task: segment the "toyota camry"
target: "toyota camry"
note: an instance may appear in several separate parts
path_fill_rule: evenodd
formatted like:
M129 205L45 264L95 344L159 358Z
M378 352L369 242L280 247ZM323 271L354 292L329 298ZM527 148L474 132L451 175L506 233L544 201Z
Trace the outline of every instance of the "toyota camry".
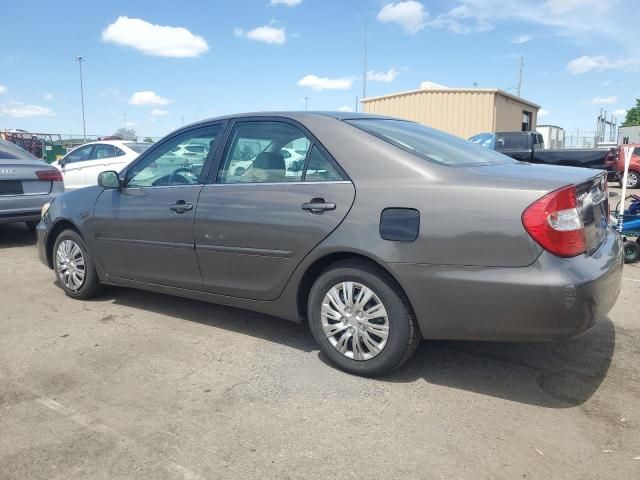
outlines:
M183 127L155 144L121 172L109 171L99 174L98 185L63 194L50 204L37 228L40 258L55 274L66 295L81 300L93 297L104 284L131 287L248 309L307 323L322 352L340 369L365 376L387 375L410 357L421 339L532 341L564 340L587 330L609 312L619 294L622 265L622 242L608 224L609 203L604 171L528 164L413 122L363 114L314 112L277 112L219 117ZM195 144L203 146L201 162L176 161L174 152ZM286 163L285 152L297 151L302 161Z

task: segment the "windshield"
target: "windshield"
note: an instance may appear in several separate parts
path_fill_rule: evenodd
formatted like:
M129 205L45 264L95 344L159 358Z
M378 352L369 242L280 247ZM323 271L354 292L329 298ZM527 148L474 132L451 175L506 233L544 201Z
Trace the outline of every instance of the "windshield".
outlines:
M140 154L147 150L147 149L151 147L152 143L151 143L129 142L124 144L129 148L133 150L137 153Z
M357 127L400 148L428 161L450 166L466 166L515 163L516 161L504 155L452 135L410 121L387 119L357 119L346 122Z
M23 160L33 160L37 158L32 155L28 152L20 147L12 143L0 140L0 159Z

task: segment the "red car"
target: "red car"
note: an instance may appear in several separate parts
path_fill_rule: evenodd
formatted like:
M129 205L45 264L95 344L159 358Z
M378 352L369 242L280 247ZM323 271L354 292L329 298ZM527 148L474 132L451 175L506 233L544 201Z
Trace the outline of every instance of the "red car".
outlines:
M615 164L615 169L621 172L620 182L622 182L622 175L624 171L624 158L623 147L630 146L634 147L631 160L629 165L629 169L627 179L627 188L640 188L640 144L633 144L631 145L624 145L619 147L617 152Z

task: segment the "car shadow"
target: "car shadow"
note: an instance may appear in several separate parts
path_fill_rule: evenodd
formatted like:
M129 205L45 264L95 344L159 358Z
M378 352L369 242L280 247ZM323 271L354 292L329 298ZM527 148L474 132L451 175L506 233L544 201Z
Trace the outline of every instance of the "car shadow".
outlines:
M409 361L390 376L372 381L399 383L423 381L428 383L522 403L550 408L567 408L583 404L596 392L607 374L615 348L615 329L611 320L607 317L585 334L564 343L526 343L439 341L423 341L414 355ZM319 351L307 326L253 312L149 292L113 287L102 298L112 299L115 304L154 312L274 342L306 352L318 351L318 359L329 365L328 359Z
M9 224L0 224L0 249L35 245L36 241L36 234L28 229L25 223L13 223Z

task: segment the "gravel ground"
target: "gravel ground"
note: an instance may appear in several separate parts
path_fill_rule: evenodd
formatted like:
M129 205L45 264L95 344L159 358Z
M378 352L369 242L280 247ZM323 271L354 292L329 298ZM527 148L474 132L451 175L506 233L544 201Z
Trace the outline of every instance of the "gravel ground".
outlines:
M135 290L110 289L96 301L71 301L54 283L54 274L38 262L33 236L18 225L0 228L0 479L168 479L283 478L620 479L640 479L640 264L625 267L621 297L608 317L588 333L565 344L505 344L485 342L423 342L412 360L392 377L379 380L358 378L334 370L319 353L306 327L258 314Z

